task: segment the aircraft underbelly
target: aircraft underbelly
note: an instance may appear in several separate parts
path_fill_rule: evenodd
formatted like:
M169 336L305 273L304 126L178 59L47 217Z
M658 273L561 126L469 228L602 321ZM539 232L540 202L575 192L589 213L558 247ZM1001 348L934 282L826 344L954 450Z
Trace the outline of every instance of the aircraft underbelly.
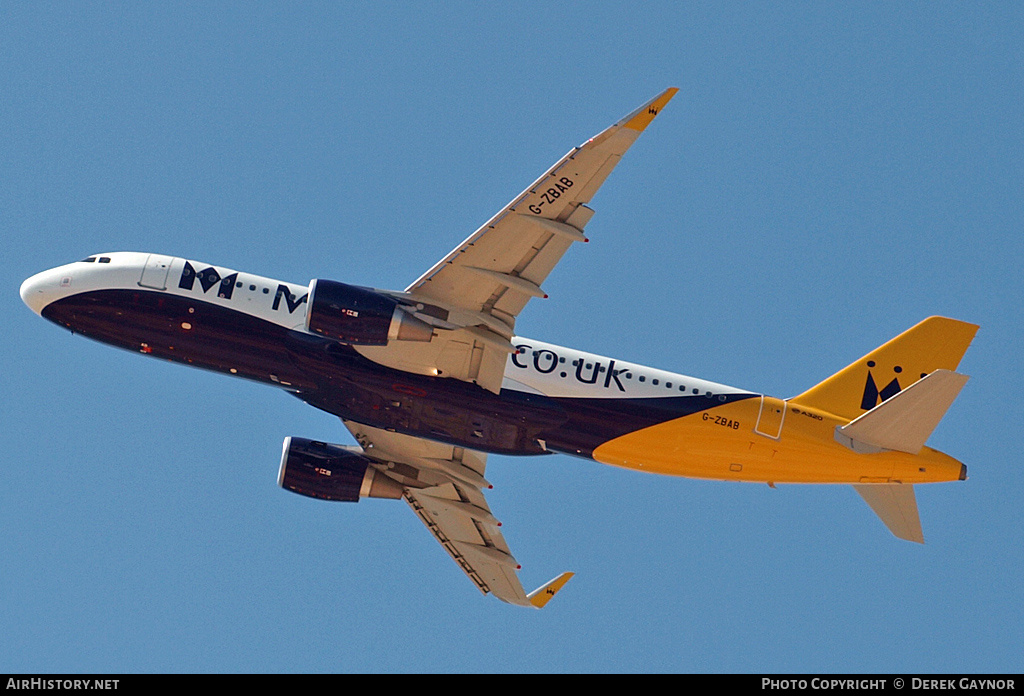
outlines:
M541 454L548 450L592 458L599 462L657 473L700 478L747 481L809 483L865 483L946 481L960 478L960 462L926 447L917 455L891 451L869 454L854 452L835 441L834 428L845 423L826 413L789 406L785 401L743 392L720 394L721 404L711 405L706 396L655 398L556 398L504 389L500 395L459 380L412 374L373 363L342 344L293 330L230 308L141 289L88 292L55 302L43 312L47 318L100 341L156 357L286 387L304 401L347 420L487 452L511 454Z

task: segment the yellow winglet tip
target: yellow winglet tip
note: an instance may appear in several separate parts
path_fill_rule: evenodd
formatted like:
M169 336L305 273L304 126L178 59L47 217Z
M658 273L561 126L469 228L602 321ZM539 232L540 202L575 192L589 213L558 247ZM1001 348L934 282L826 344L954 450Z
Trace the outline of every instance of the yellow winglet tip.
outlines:
M570 579L574 576L574 572L564 572L543 585L528 595L527 597L529 601L534 607L539 609L544 607Z
M658 96L635 111L624 119L622 126L640 132L644 130L661 110L675 95L680 89L673 87L666 90Z

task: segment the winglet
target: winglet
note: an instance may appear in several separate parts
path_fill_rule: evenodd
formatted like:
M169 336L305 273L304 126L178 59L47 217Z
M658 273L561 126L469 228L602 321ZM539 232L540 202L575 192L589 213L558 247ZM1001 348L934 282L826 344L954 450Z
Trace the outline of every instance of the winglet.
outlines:
M679 90L673 87L666 90L658 96L624 118L619 125L642 133L654 118Z
M534 607L539 609L544 607L567 582L574 576L574 572L565 572L546 583L528 595L527 598Z

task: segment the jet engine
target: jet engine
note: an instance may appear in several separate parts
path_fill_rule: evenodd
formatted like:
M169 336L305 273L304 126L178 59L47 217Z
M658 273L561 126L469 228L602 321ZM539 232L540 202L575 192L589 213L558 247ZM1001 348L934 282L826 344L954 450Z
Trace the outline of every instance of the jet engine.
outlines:
M401 308L400 303L392 298L372 290L329 280L315 279L310 284L306 326L307 330L345 343L369 346L382 346L393 340L430 342L433 334L433 327Z
M301 495L330 501L358 502L360 497L401 498L404 490L400 484L369 465L370 460L362 454L361 448L343 446L295 437L288 437L284 440L278 483L281 487Z

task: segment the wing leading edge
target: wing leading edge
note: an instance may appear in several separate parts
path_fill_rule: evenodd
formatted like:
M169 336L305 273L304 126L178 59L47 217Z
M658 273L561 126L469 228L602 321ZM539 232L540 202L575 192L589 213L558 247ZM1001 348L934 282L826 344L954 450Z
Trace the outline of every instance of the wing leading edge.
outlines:
M531 297L546 297L541 285L573 241L586 241L582 230L594 212L586 206L625 153L679 89L670 88L586 142L574 148L487 222L406 289L411 294L491 315L512 329L519 313Z
M363 448L364 454L391 477L404 486L404 499L435 538L482 593L491 594L507 603L542 608L568 581L574 573L563 573L531 593L526 593L516 574L520 567L500 531L501 524L490 511L482 490L492 488L484 477L486 454L370 427L347 421L343 422Z

